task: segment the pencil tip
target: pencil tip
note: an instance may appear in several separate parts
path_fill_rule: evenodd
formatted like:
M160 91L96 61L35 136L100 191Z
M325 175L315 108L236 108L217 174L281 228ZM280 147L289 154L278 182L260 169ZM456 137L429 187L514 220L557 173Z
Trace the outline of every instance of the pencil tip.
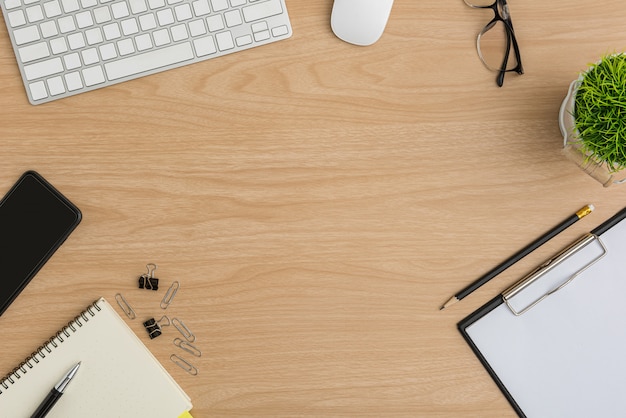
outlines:
M459 300L456 296L452 296L443 306L441 306L440 310L443 310L452 305L458 302Z

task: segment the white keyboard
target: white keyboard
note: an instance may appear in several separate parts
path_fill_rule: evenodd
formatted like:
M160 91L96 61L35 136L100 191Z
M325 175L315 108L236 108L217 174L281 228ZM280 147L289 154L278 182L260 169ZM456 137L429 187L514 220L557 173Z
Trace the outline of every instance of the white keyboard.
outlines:
M213 58L288 38L292 31L284 0L0 0L3 12L29 101L35 105L177 67Z

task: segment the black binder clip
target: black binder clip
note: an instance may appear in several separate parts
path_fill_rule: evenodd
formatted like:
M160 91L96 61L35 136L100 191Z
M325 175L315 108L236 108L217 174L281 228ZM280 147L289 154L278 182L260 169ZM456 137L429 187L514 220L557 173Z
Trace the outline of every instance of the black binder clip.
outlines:
M154 273L157 268L156 264L151 263L146 265L148 271L144 274L139 277L138 281L140 290L144 288L155 291L158 290L158 285L159 279L154 277Z
M143 324L147 331L150 339L154 339L162 334L162 326L169 326L171 322L168 316L164 316L158 321L152 318L144 322ZM162 325L161 322L165 322Z

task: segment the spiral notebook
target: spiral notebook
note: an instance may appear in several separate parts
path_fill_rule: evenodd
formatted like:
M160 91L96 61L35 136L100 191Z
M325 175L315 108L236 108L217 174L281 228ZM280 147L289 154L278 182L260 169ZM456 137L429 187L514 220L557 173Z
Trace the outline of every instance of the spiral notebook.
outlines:
M5 378L0 380L0 415L10 417L29 417L62 376L75 364L80 361L82 366L63 395L47 417L52 418L138 417L165 418L190 417L189 411L192 407L191 400L105 299L100 298L71 321Z

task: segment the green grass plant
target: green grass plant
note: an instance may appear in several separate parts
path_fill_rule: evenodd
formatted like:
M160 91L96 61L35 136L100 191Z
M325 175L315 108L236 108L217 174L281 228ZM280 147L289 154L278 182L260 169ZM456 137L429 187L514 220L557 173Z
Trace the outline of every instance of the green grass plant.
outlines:
M584 73L576 94L574 114L575 124L582 147L581 151L597 161L606 163L608 169L613 172L626 168L626 54L620 53L603 57L599 62L594 64Z

